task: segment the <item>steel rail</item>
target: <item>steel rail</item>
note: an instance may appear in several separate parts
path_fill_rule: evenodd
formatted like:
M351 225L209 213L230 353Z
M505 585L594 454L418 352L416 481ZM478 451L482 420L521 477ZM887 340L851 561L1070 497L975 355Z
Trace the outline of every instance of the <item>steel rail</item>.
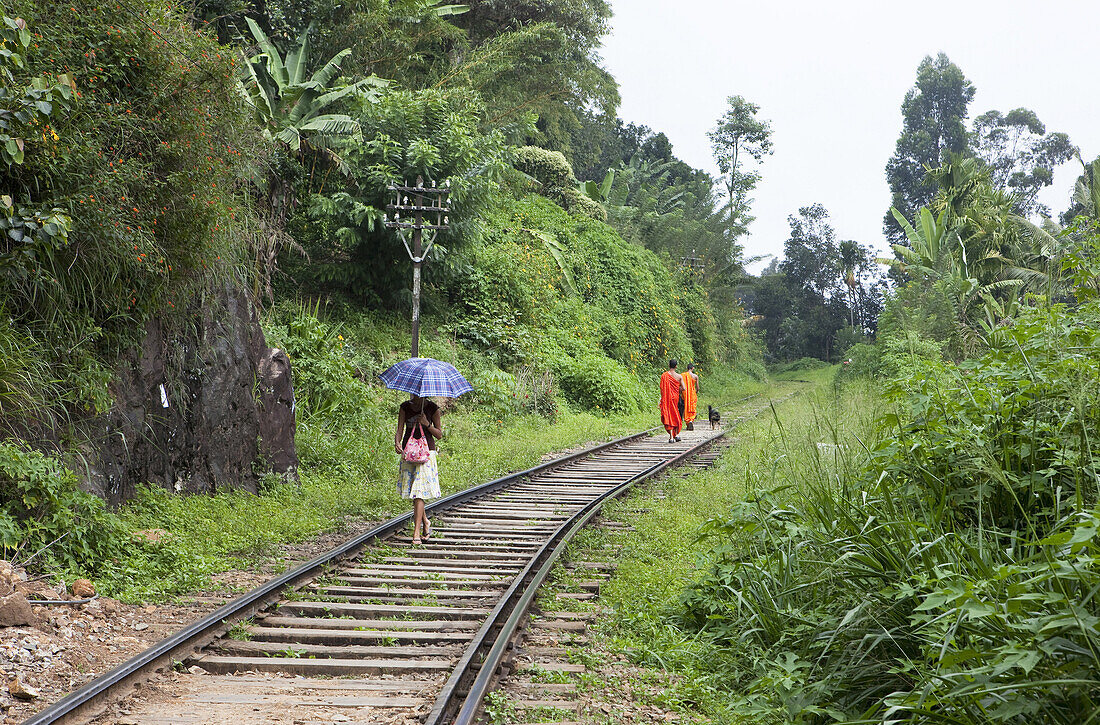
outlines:
M595 498L563 523L514 580L477 633L442 690L425 721L425 725L442 725L452 722L456 725L469 725L474 722L483 700L521 620L531 605L538 590L570 541L601 509L608 499L619 496L640 481L647 479L668 467L695 455L725 435L722 431L674 457L655 464ZM486 645L492 631L500 627L485 658L478 665L478 673L463 696L463 701L454 721L446 719L456 709L459 690L464 680L468 680L477 654Z
M411 511L385 522L337 547L267 582L117 666L24 721L22 725L52 725L83 716L92 716L110 703L103 698L124 696L131 687L150 673L171 665L174 660L182 660L181 655L201 648L228 630L231 623L250 617L277 602L285 590L305 582L331 563L355 554L373 540L395 533L411 520ZM652 428L578 451L458 492L427 505L426 510L434 512L450 508L495 491L532 475L565 465L616 446L646 437L658 429Z

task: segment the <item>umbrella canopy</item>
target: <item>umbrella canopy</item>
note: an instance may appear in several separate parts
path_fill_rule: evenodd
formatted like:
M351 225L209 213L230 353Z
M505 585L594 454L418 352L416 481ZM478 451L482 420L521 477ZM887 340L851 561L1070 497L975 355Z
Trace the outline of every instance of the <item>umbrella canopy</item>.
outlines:
M422 397L444 397L453 398L472 391L473 387L451 364L429 358L413 358L392 365L380 375L387 388L403 391Z

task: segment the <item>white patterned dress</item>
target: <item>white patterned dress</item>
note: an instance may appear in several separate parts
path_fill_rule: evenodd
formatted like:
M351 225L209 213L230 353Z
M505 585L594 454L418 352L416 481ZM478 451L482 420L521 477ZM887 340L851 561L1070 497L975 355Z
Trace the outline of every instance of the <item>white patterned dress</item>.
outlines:
M401 459L399 469L399 477L397 485L397 492L404 499L432 499L440 497L441 493L437 460L437 451L430 451L429 459L423 463L412 463Z

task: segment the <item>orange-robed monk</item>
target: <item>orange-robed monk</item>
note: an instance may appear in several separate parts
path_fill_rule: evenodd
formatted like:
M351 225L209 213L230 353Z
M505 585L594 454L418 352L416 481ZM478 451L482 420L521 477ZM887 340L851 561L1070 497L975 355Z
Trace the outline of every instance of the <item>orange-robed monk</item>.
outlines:
M662 423L669 433L669 443L679 439L678 435L682 427L682 417L680 408L681 398L681 392L684 388L683 376L676 372L678 361L674 359L669 361L669 369L662 374L660 381L660 409Z
M697 403L698 379L694 372L694 364L690 362L682 376L684 390L683 394L685 411L683 418L683 422L685 425L694 421L697 415Z

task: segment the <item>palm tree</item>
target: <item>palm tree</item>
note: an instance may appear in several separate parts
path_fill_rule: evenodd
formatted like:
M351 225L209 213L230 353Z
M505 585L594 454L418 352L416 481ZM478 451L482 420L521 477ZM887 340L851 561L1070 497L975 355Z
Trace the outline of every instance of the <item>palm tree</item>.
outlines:
M1006 270L1016 265L1016 254L1019 250L1020 238L1014 225L1007 222L1017 203L1012 193L993 188L989 178L989 171L977 159L959 154L949 154L947 162L930 173L930 177L939 184L940 190L932 204L933 211L944 215L945 224L956 232L960 249L960 258L963 263L965 275L984 284L1006 278Z
M1043 289L1050 298L1065 297L1073 293L1075 284L1080 288L1084 278L1074 279L1066 263L1080 254L1086 239L1076 228L1075 221L1083 220L1094 223L1100 220L1100 160L1098 159L1089 164L1082 162L1083 172L1076 182L1072 196L1070 210L1061 218L1066 227L1046 217L1039 225L1016 215L1011 219L1019 228L1023 238L1027 239L1030 246L1030 268L1035 269L1041 266L1047 270L1046 274L1033 273L1032 286Z
M883 259L879 260L915 277L934 283L941 281L950 289L956 320L956 327L960 343L971 352L982 345L972 317L972 306L978 301L988 306L995 301L996 294L1012 289L1014 299L1025 282L1021 279L1005 276L995 279L975 277L975 271L987 269L982 263L994 258L990 253L983 257L976 266L968 256L974 249L969 252L959 233L960 228L966 228L967 221L956 220L957 226L951 226L946 222L950 210L944 207L935 218L927 207L921 207L919 214L919 228L910 223L898 209L892 207L891 211L905 233L910 245L891 245L900 259Z
M839 243L839 254L844 282L848 289L848 293L850 313L850 324L854 330L855 327L856 293L859 284L856 278L856 269L863 257L863 251L856 242L846 240Z
M1070 209L1062 217L1062 223L1067 225L1079 216L1084 216L1093 220L1100 220L1100 176L1100 159L1095 160L1089 164L1085 164L1078 155L1078 160L1082 163L1083 171L1082 175L1077 179L1071 199Z

